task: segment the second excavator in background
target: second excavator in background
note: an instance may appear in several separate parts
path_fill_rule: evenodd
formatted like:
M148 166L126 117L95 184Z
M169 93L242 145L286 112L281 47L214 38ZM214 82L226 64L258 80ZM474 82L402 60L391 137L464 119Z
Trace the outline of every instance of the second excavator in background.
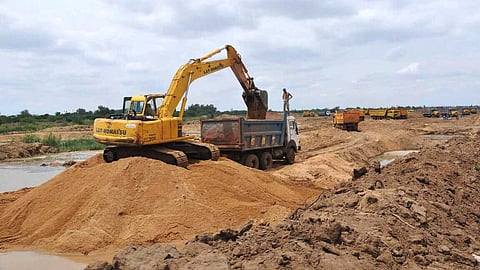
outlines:
M179 68L175 74L166 93L162 94L150 94L124 97L122 115L112 115L107 118L97 118L94 123L93 138L107 146L102 156L106 162L112 162L124 157L137 156L142 156L161 160L167 163L183 167L188 166L188 158L204 160L208 159L217 160L221 154L216 145L195 141L193 136L185 136L182 131L184 110L186 105L189 87L194 80L221 70L230 67L243 89L242 97L247 107L247 119L265 119L268 108L268 91L258 89L236 50L229 44L202 57L190 60ZM224 50L228 53L225 59L213 60L208 60ZM173 115L178 111L178 116Z

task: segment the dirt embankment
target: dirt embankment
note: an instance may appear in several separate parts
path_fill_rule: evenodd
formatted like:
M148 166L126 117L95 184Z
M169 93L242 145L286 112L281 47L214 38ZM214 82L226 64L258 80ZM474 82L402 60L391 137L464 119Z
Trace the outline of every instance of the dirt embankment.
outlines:
M480 212L478 208L480 201L480 163L477 156L480 151L480 139L477 135L467 141L463 138L453 139L444 145L431 146L397 161L383 169L380 174L371 171L356 181L345 183L333 190L322 194L307 207L298 209L283 222L276 226L254 225L249 224L237 230L223 230L216 234L199 235L180 250L172 246L158 245L148 247L130 246L119 252L114 258L115 269L137 269L154 265L159 269L447 269L476 269L480 261ZM109 269L110 265L106 263L91 264L88 269Z
M59 149L39 143L23 143L22 141L26 134L18 132L20 133L0 134L0 161L33 157L35 156L59 152ZM71 126L48 128L37 132L29 133L29 134L37 136L42 139L50 134L63 139L90 138L92 135L92 126L76 125Z
M14 142L16 143L11 143L0 145L0 161L4 160L24 158L27 158L39 155L54 153L58 153L59 151L57 148L44 145L40 143L24 143Z

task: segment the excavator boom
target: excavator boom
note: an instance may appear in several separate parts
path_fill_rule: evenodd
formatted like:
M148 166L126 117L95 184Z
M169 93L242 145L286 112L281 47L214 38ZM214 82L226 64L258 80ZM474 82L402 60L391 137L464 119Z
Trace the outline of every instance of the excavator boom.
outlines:
M243 89L242 96L247 107L247 118L252 119L265 119L268 108L268 95L267 91L258 89L255 85L253 79L248 73L248 71L236 50L229 44L224 47L216 50L200 58L190 60L188 63L180 67L175 74L169 87L165 95L164 101L159 112L159 117L172 117L176 109L182 98L186 98L190 84L195 80L199 78L221 70L230 67ZM227 50L227 58L219 60L205 61L224 50ZM183 115L185 100L179 113Z

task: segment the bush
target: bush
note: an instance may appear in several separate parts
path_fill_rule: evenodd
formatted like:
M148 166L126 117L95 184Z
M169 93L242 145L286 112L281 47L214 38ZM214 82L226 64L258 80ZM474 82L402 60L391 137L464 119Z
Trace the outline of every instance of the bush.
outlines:
M39 136L35 134L27 134L23 137L22 142L27 143L34 143L41 142L41 140Z
M61 136L56 137L56 136L51 133L50 132L47 136L42 139L42 144L53 147L59 148L61 144Z

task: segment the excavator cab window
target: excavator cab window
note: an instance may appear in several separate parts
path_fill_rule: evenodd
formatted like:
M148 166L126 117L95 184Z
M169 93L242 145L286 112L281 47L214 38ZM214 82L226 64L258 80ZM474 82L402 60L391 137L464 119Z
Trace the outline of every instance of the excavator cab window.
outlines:
M143 110L144 102L142 101L132 101L130 105L130 108L129 113L131 113L135 115L136 116L138 114L142 114Z
M148 100L146 105L145 112L145 116L147 117L151 116L152 117L157 115L156 111L155 100L156 99L152 99Z
M124 99L122 111L123 115L128 115L128 111L130 108L131 101L131 97L124 97Z

